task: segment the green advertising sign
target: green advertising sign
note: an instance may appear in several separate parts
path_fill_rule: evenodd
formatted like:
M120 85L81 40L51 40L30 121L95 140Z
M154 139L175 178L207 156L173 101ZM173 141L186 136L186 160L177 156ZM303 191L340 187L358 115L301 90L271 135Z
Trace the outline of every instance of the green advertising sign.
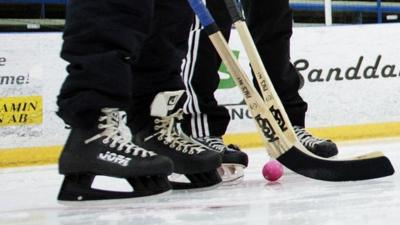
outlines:
M231 75L228 71L227 68L224 63L222 63L219 69L220 79L218 89L228 89L236 87L236 85ZM235 56L237 60L239 57L240 52L237 50L233 50Z

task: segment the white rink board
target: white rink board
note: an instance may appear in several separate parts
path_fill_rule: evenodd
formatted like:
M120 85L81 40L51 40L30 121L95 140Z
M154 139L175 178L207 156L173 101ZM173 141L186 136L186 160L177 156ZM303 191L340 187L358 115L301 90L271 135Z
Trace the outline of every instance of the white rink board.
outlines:
M306 69L303 63L297 64L297 68L303 67L301 72L307 81L300 93L308 103L309 107L306 118L306 126L311 127L325 127L386 122L400 121L399 107L400 85L400 47L397 43L400 32L400 24L383 25L360 25L325 27L308 27L294 28L291 50L292 62L295 63L299 60L306 60L309 65ZM230 124L229 131L236 132L251 131L255 130L253 121L246 119L245 121L235 120ZM241 102L242 98L237 90L227 90L228 94L218 91L217 96L225 103L236 103ZM232 35L231 44L233 48L241 52L239 59L248 72L248 60L235 31ZM330 68L338 68L342 70L340 77L344 80L328 79L327 75ZM374 66L380 55L380 60L376 67L377 78L366 79L363 74L365 69L369 75L372 69L366 69ZM361 79L346 79L346 71L350 69L349 78L353 77L355 68L359 68L357 75ZM393 70L393 77L385 78L379 75L384 67L384 74L392 74L388 72ZM315 81L317 76L315 70L321 70L321 81ZM358 67L360 56L362 60Z
M0 144L0 148L25 147L60 145L64 143L67 134L62 121L54 114L57 109L55 102L62 82L66 75L65 68L66 64L59 56L61 44L61 33L8 33L4 34L0 34L0 57L6 58L5 66L0 66L0 77L29 76L29 83L21 84L6 84L4 81L0 86L0 97L41 95L43 98L43 123L38 125L16 126L0 126L0 133L2 140Z
M292 61L295 62L300 59L306 59L310 67L302 71L306 78L306 84L300 94L309 102L309 110L307 116L307 123L309 127L326 127L340 125L360 124L395 121L400 121L398 97L400 93L400 64L399 60L400 52L400 47L397 42L400 34L400 24L391 24L387 25L374 25L327 27L313 27L295 28L292 40ZM0 126L0 134L2 138L0 148L6 148L63 145L67 133L61 120L55 115L56 107L55 102L60 86L66 75L65 68L66 63L59 58L59 53L61 45L61 33L36 33L10 34L0 34L0 91L0 98L19 96L34 96L39 95L43 97L43 123L35 125ZM396 77L370 79L348 80L337 81L333 79L326 81L326 74L329 68L340 67L343 71L356 66L361 56L363 57L359 70L359 75L369 66L373 66L380 55L380 62L377 68L377 73L385 67L386 72L392 69ZM236 88L217 90L216 97L224 104L239 104L243 98ZM247 132L255 131L253 122L249 119L240 120L236 117L229 126L228 133ZM233 32L231 42L233 49L240 50L240 58L243 65L248 65L247 60L237 38L237 34ZM324 82L310 82L307 75L313 69L321 69ZM222 78L226 78L227 74L221 74ZM243 106L236 106L234 108L246 108ZM315 78L314 72L310 78ZM14 82L9 81L13 78Z

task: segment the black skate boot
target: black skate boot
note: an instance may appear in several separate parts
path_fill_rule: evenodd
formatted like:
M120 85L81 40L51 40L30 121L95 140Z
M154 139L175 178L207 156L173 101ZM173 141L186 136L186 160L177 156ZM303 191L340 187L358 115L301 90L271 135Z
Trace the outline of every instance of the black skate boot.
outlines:
M338 154L338 149L335 143L330 140L325 139L317 138L313 136L305 130L305 128L301 126L293 126L295 132L301 144L305 146L309 151L321 157L328 158L334 156Z
M224 182L228 182L230 183L235 181L239 181L245 175L243 170L247 167L248 163L248 157L246 153L242 152L238 146L231 144L227 146L224 143L222 137L201 137L197 138L193 137L190 137L193 141L204 146L209 149L222 155L222 166L218 170L218 171Z
M162 193L172 189L171 185L168 180L167 176L172 173L173 165L172 161L166 157L158 155L154 152L143 149L124 139L119 128L120 116L117 109L106 108L102 110L102 114L99 118L97 126L89 130L77 128L72 129L59 160L59 173L65 175L65 177L58 196L58 200L68 201L104 200L113 199L130 198L146 196ZM124 192L110 191L95 189L91 187L93 181L96 175L100 175L119 178L125 178L133 188L133 192Z
M185 175L189 182L183 182L171 181L174 189L181 189L200 188L212 186L221 182L221 178L216 170L221 164L221 159L220 155L212 151L208 151L203 147L189 140L185 139L177 133L176 126L176 122L184 117L181 109L174 111L175 106L184 91L172 91L170 92L160 92L154 99L151 106L151 112L152 122L138 132L134 134L134 142L140 146L147 149L151 149L158 154L168 156L174 163L174 173Z

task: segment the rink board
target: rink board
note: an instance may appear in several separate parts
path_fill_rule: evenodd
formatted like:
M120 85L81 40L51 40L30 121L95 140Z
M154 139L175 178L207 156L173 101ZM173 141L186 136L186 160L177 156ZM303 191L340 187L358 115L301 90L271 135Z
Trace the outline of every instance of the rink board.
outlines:
M292 61L305 78L306 82L301 94L309 105L306 121L307 125L314 134L338 140L400 136L400 116L398 112L400 88L400 64L398 60L400 55L400 46L395 44L400 34L400 24L388 24L386 25L361 25L329 27L311 27L295 28L292 40ZM61 39L61 33L2 33L0 37L0 134L2 138L0 145L0 167L10 166L55 163L68 131L64 129L64 123L54 114L57 109L55 102L60 86L66 75L65 69L66 63L59 58ZM222 68L220 73L221 83L216 95L220 103L227 106L232 118L225 140L246 147L256 147L262 144L239 91L234 85L229 74ZM237 33L233 31L231 45L245 69L249 72L248 61L239 41Z

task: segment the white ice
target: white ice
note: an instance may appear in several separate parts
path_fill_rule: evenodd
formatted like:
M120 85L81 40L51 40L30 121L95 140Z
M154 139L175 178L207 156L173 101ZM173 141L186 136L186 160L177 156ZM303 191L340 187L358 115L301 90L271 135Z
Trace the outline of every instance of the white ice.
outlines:
M167 195L130 201L117 204L107 204L95 207L91 206L67 206L61 205L55 200L63 177L58 174L56 166L32 167L0 170L0 225L73 225L77 224L88 225L114 225L118 224L131 225L136 224L141 225L154 224L189 225L222 224L245 225L249 224L278 225L282 224L289 225L324 225L357 225L376 224L383 225L400 224L400 177L399 173L389 177L373 180L354 182L328 182L318 181L303 177L287 170L278 183L269 183L261 176L261 168L269 158L263 149L247 150L250 160L249 166L245 171L245 178L242 183L230 186L220 186L211 190L193 191L174 191ZM390 158L398 173L400 166L400 139L391 139L352 143L340 143L341 156L365 153L370 151L381 150Z

